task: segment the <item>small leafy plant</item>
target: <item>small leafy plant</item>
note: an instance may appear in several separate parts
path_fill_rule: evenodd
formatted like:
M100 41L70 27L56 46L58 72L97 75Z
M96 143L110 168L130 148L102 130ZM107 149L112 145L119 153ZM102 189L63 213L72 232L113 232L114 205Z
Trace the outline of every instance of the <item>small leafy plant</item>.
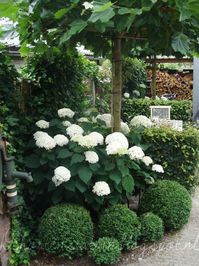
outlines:
M95 262L97 264L112 264L117 262L121 254L121 249L119 243L116 239L112 238L105 237L98 239L96 242L92 242L90 246L89 255Z

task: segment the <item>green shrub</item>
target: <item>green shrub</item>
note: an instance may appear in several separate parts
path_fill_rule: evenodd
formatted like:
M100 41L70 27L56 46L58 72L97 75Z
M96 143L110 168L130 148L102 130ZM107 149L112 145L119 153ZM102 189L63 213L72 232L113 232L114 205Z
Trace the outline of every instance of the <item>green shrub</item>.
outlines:
M149 154L155 161L163 166L165 172L164 174L164 178L178 181L181 185L185 186L189 191L198 184L198 177L196 173L198 168L199 152L199 131L191 127L181 132L175 131L168 128L155 128L145 129L145 130L142 136L142 142L150 145L147 150L147 154Z
M141 227L141 239L144 241L148 241L152 242L158 240L162 238L164 234L164 229L163 222L161 218L154 214L149 212L144 214L140 217Z
M103 214L101 215L98 227L98 232L100 237L112 237L118 240L122 248L130 249L136 246L137 244L137 240L140 234L140 223L138 218L136 214L125 206L123 205L118 205L120 204L113 206L105 210Z
M170 105L171 107L171 119L177 120L190 121L191 121L192 115L192 102L189 100L180 100L182 101L173 100L167 101L163 100L143 99L124 99L122 107L122 117L124 121L126 121L130 122L131 118L132 118L137 115L144 115L148 117L150 117L150 106L157 105L157 106L162 105Z
M39 236L41 241L41 245L44 250L51 254L54 254L61 257L66 257L71 258L75 256L79 256L83 254L88 248L93 238L93 225L88 211L81 207L77 205L64 204L52 207L46 210L41 220L39 228Z
M94 260L96 264L112 264L117 262L121 254L121 249L119 243L116 239L112 238L105 237L101 238L95 242L92 242L90 248L89 252L89 256Z
M140 212L143 213L148 212L152 212L157 215L163 220L165 228L172 230L180 229L183 225L187 223L190 215L191 207L191 198L187 190L177 182L168 180L159 180L151 186L146 191L143 195L141 199L140 208Z
M132 58L128 57L123 59L123 77L122 75L123 81L123 90L124 92L128 92L133 96L137 96L133 94L134 89L135 90L137 90L140 92L140 96L142 97L145 96L145 91L146 87L144 86L143 86L146 82L146 76L147 78L146 69L146 65L143 61L136 58Z

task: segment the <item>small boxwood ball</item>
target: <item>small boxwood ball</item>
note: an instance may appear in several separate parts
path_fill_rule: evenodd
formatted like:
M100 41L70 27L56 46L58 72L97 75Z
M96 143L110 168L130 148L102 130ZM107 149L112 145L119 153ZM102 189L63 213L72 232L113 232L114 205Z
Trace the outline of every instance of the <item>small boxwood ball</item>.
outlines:
M41 245L44 250L49 253L62 257L66 257L70 258L82 255L86 251L87 251L90 244L93 239L93 224L89 212L81 206L69 204L62 204L50 208L46 210L40 222L39 229L39 237L41 241Z
M144 214L140 216L141 228L141 238L143 241L147 241L151 242L156 241L162 238L164 234L164 227L162 219L156 215L150 212Z
M140 229L141 227L140 222L136 214L127 207L123 205L118 204L109 208L107 208L101 216L99 220L98 231L99 236L102 237L110 237L114 238L118 240L122 249L130 249L136 246L137 244L137 240L140 234Z
M160 180L155 183L149 187L143 195L141 199L140 208L140 212L143 213L148 212L152 212L157 215L163 220L165 228L169 230L173 230L180 229L183 225L187 223L189 218L192 204L190 195L186 189L178 183L174 181L166 180Z
M112 264L117 262L121 254L121 248L118 241L117 240L113 238L104 237L99 239L95 242L92 242L90 246L89 255L95 262L97 264Z

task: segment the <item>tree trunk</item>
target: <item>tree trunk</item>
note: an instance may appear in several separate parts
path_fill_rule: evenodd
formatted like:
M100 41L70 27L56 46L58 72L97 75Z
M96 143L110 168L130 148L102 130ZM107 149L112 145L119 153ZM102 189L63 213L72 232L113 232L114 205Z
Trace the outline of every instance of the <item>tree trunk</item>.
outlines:
M152 75L151 90L151 95L154 100L156 97L156 83L157 71L156 56L155 54L154 56L152 66Z
M93 102L93 107L95 107L96 101L96 91L95 82L93 78L92 83L92 88Z
M114 37L112 40L112 99L111 104L112 124L112 132L117 132L121 130L121 108L122 88L122 68L121 49L121 39L118 35L118 37Z

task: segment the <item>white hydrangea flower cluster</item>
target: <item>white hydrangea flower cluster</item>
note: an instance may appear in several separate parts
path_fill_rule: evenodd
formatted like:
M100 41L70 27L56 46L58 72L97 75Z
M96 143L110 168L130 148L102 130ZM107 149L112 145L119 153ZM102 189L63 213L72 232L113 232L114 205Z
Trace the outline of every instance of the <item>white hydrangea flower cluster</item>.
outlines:
M104 141L104 139L103 135L97 132L92 132L88 135L92 138L94 138L97 143L97 144L102 145L103 145Z
M93 188L92 192L98 196L105 196L110 194L111 193L109 185L104 181L100 181L96 182L94 186L93 187Z
M35 125L40 128L43 129L49 128L50 123L44 120L40 120L36 122Z
M80 146L89 148L96 147L98 145L102 145L104 141L104 138L100 133L96 132L91 132L91 133L85 136L81 135L76 135L71 138L72 141L77 142Z
M148 118L147 117L142 115L140 115L133 117L133 118L130 122L130 126L133 127L141 126L149 128L152 127L152 121Z
M67 133L71 138L76 135L81 135L85 132L84 131L79 125L73 124L71 125L68 127L67 127L66 131Z
M145 165L148 166L153 163L153 161L150 156L145 156L141 159Z
M54 139L57 145L62 147L63 146L67 145L69 141L67 137L61 134L56 134L58 135L54 136Z
M86 151L84 154L86 159L84 160L87 161L91 164L94 164L98 162L99 160L98 154L96 152L92 151Z
M56 145L56 141L50 136L46 133L47 134L41 134L41 131L40 133L36 132L34 135L34 137L36 140L36 146L40 147L38 148L43 148L47 150L49 150L53 149Z
M107 114L98 115L96 118L96 121L98 119L105 122L107 128L111 128L112 118L111 114L107 113Z
M152 167L152 171L154 171L160 173L164 173L164 170L162 166L158 164L154 164Z
M40 131L38 131L34 133L33 136L35 140L36 140L41 137L45 136L49 136L48 135L46 132Z
M126 98L130 98L130 94L126 92L124 94L125 99Z
M82 117L77 120L77 121L81 123L82 122L89 122L89 119L86 117Z
M66 117L73 118L74 114L75 116L75 111L74 113L71 109L67 108L62 108L58 110L58 115L61 119L62 118Z
M71 173L70 173L69 169L65 168L67 167L60 166L58 167L54 170L54 175L52 179L52 182L56 185L54 186L58 186L60 185L64 182L65 182L69 181L71 177Z
M71 124L71 122L67 121L63 121L62 123L65 127L69 127Z
M129 145L128 141L124 134L123 134L120 132L115 132L111 134L110 134L106 137L105 141L107 145L106 150L108 155L117 155L115 154L121 155L126 154L128 149Z
M128 154L131 160L138 160L142 159L145 155L143 151L140 147L136 146L134 146L129 149L128 150Z
M133 94L138 97L140 96L140 92L137 90L133 90Z
M130 133L130 129L127 123L123 122L121 122L121 130L124 135L128 135Z

